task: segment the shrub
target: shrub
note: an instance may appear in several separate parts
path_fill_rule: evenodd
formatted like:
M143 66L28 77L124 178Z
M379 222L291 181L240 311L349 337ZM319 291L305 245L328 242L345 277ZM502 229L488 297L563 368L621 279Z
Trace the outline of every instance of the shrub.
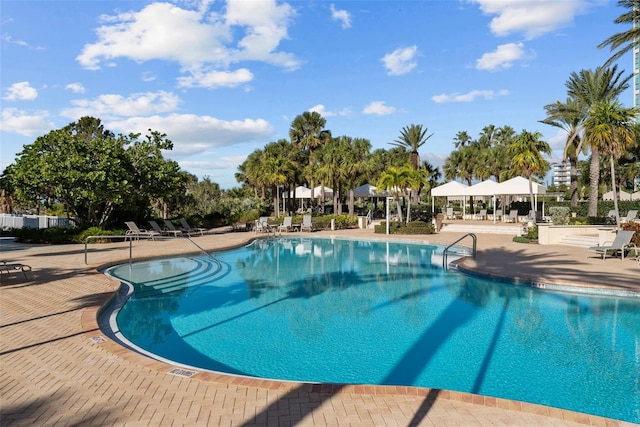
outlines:
M99 227L93 227L82 230L73 228L57 227L49 227L51 228L39 229L26 228L14 230L17 241L23 243L46 244L59 244L84 243L84 239L89 236L93 235L97 236L102 235L108 236L115 235L124 235L124 230L104 230ZM113 241L112 239L103 239L101 240L95 240L92 242L99 242L103 243Z
M389 234L434 234L435 230L433 226L422 221L413 221L408 224L401 222L394 221L389 224ZM378 234L386 234L386 222L384 221L374 227L374 232Z
M552 223L555 225L565 225L569 224L570 216L570 208L566 207L558 206L550 207L548 210L550 214L552 219Z
M621 228L624 230L634 230L635 232L634 236L632 238L631 242L635 244L638 247L640 247L640 223L636 222L631 222L623 224L622 223Z

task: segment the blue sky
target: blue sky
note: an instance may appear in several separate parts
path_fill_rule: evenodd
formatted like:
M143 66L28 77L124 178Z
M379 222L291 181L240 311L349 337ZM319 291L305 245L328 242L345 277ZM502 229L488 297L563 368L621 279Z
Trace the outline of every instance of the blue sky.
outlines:
M174 142L174 150L165 155L202 179L206 175L226 189L238 185L233 175L249 153L271 141L287 137L293 117L309 109L323 114L333 135L369 138L374 148L388 148L404 126L422 123L433 135L420 152L420 158L440 167L453 148L453 136L465 129L473 138L488 124L540 131L554 149L553 161L561 160L564 137L558 130L542 124L544 105L566 98L565 83L571 72L598 67L610 56L608 50L596 48L607 36L627 29L612 22L624 11L611 0L574 0L320 1L289 1L250 0L150 2L144 1L1 1L1 78L0 168L14 162L15 154L36 138L87 115L100 118L108 129L118 133L162 131ZM618 67L632 73L631 55L622 58ZM632 105L631 89L620 98L624 104Z

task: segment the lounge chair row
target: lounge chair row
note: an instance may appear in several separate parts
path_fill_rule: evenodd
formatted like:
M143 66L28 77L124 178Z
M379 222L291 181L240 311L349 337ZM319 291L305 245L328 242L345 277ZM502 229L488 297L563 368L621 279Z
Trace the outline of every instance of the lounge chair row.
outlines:
M148 221L152 228L151 230L140 228L135 222L131 221L126 222L128 229L124 235L134 238L146 237L152 239L157 236L171 236L176 237L186 235L190 236L193 234L198 234L203 235L206 230L205 228L191 227L185 219L181 218L179 221L182 227L177 229L170 220L163 220L165 227L163 228L155 221Z
M284 219L282 224L275 226L270 225L268 222L268 217L261 217L256 221L254 229L256 233L267 232L280 232L284 231L288 232L297 230L302 231L313 231L312 216L307 214L308 215L303 215L303 220L301 224L292 224L292 216L286 216Z

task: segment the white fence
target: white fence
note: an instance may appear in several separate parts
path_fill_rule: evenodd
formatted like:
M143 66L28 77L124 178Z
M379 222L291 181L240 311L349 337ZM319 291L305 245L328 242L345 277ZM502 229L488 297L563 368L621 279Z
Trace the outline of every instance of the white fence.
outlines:
M31 228L40 228L38 229L54 227L70 227L74 226L73 221L71 221L66 217L42 215L24 215L4 214L0 214L0 229L4 230L8 229Z

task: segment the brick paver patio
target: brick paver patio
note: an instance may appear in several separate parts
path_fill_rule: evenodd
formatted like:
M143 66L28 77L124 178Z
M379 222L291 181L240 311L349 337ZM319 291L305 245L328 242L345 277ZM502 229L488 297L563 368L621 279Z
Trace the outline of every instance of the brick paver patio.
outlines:
M182 425L193 426L333 426L462 426L485 425L526 426L629 425L621 422L541 406L454 392L402 387L344 386L315 385L257 380L202 372L190 378L169 374L173 367L130 351L105 337L98 328L96 317L99 309L120 286L97 271L99 266L128 260L128 243L90 245L89 265L84 265L84 245L47 246L21 245L3 241L0 258L33 266L35 278L26 280L20 275L2 276L0 290L0 425L49 426L79 425L158 426ZM612 283L623 289L640 291L640 266L632 260L586 258L583 248L513 244L510 236L479 235L477 259L464 261L465 268L478 269L486 272L547 282L599 286ZM134 241L133 256L139 258L193 251L186 241ZM225 233L194 237L196 243L208 250L243 244L256 236L250 233ZM313 233L382 238L366 230ZM454 233L442 233L427 237L430 241L451 242L461 235Z

